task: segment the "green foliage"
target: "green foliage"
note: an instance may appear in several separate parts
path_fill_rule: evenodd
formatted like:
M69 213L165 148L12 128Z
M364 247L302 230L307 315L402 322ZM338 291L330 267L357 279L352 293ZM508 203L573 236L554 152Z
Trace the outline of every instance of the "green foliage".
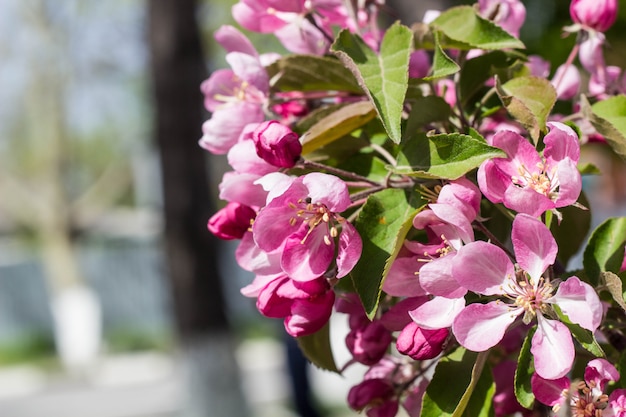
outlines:
M287 55L266 68L272 82L272 88L279 91L320 91L329 90L344 91L359 94L363 92L352 73L339 61L335 58L310 55Z
M342 30L331 49L353 74L376 108L378 115L391 139L396 143L400 143L401 133L400 124L405 97L408 86L408 70L410 51L413 40L411 31L406 27L396 23L388 29L384 37L378 54L368 47L360 37L351 33L347 30Z
M583 114L589 119L596 130L605 138L616 154L626 159L626 95L618 95L598 102L590 106L588 100L582 95L581 102Z
M397 166L391 168L394 172L421 178L457 179L480 165L484 161L490 158L506 156L504 152L468 135L455 133L428 136L424 134L416 135L405 142L398 158Z
M519 403L524 407L530 409L532 408L535 398L532 392L530 380L534 371L534 364L533 357L530 351L531 347L531 340L537 328L535 325L528 333L525 338L518 356L517 366L514 379L514 389L515 395Z
M434 417L447 416L458 417L467 415L476 416L488 416L493 405L492 401L493 393L491 372L485 365L488 356L488 352L479 353L468 351L460 347L453 352L440 360L436 368L435 373L428 387L423 400L421 417ZM469 406L468 413L465 412Z
M588 279L592 285L597 285L600 277L600 273L606 271L618 273L624 258L624 248L626 240L626 217L621 217L617 218L609 218L596 228L592 234L585 249L583 259L583 263Z
M457 73L460 69L459 65L446 54L441 46L439 39L440 37L436 31L435 34L435 47L431 72L430 76L426 77L427 80L434 80L440 78L449 76Z
M312 335L304 336L297 338L298 345L307 358L316 366L321 369L339 373L339 370L336 365L332 351L330 341L330 323L327 323L324 327Z
M326 116L321 118L302 135L301 142L303 146L302 154L305 155L342 137L349 134L367 123L374 118L376 114L374 109L370 102L361 101L354 103L348 104L337 109Z
M395 259L412 224L413 217L426 204L417 193L398 189L387 189L369 196L355 223L357 229L363 240L363 250L360 260L350 274L357 292L364 306L367 315L371 318L375 315L380 298L382 285L391 263Z
M527 129L536 145L541 133L546 131L546 125L547 119L556 101L556 91L548 79L532 76L515 77L502 85L499 79L496 79L496 88L499 96L502 102L511 116L522 124Z
M484 19L478 15L473 7L469 6L459 6L447 10L441 13L431 24L434 29L439 31L453 42L442 42L445 47L452 47L460 49L472 49L476 48L490 50L494 49L517 48L524 48L524 44L521 41L490 21Z

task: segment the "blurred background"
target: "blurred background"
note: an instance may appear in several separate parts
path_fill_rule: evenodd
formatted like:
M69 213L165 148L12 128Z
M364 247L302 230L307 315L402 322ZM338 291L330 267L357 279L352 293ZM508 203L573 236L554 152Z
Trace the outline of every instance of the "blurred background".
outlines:
M208 1L196 0L2 0L0 7L0 319L0 417L189 417L352 416L344 401L352 379L358 382L359 368L341 377L309 368L300 359L292 342L285 338L281 323L261 317L239 290L253 278L234 264L234 245L216 241L206 229L206 221L219 206L216 185L227 167L224 157L212 157L198 146L202 122L208 118L198 86L212 70L225 67L224 52L213 43L212 32L222 24L235 24L230 15L231 0ZM568 0L528 0L528 19L521 36L531 51L550 58L556 65L565 60L575 39L561 39L561 28L569 23ZM607 215L624 215L624 166L599 148L588 153L588 160L614 174L588 179L595 224ZM443 9L455 2L396 0L390 4L408 24L421 19L426 9ZM624 66L623 46L624 6L621 1L620 20L608 34L612 42L606 62ZM332 323L333 341L339 367L349 359L342 342L346 322ZM289 376L308 371L311 390L302 397L295 393ZM260 52L285 51L272 39L251 35Z

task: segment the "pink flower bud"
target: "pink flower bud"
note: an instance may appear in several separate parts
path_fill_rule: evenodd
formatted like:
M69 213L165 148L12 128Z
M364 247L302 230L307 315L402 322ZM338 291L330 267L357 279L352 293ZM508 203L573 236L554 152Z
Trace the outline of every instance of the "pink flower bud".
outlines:
M390 382L384 379L374 378L372 379L367 379L350 389L347 400L350 407L355 410L360 411L369 406L373 406L374 408L381 407L389 413L383 414L379 413L374 415L387 415L391 417L395 416L398 409L397 402L392 399L394 395L394 389ZM367 414L369 416L372 409L371 407ZM392 405L395 404L395 409Z
M245 232L250 228L251 220L255 218L256 214L252 208L235 202L229 202L226 206L213 215L208 222L208 230L221 239L228 240L238 239L242 238Z
M616 20L617 14L617 0L572 0L570 4L570 15L573 21L583 26L597 31L604 32L610 28Z
M298 137L292 130L275 120L271 120L262 123L255 129L252 135L256 148L257 154L267 162L275 166L280 167L289 168L293 167L300 157L302 150L302 146L299 141Z
M430 359L434 358L442 352L444 344L449 334L448 328L434 330L422 329L415 323L411 322L400 333L397 340L397 347L399 352L409 356L413 359L418 360Z
M557 69L551 83L555 87L557 94L557 98L561 100L569 100L575 97L579 90L581 79L578 68L572 65L560 65Z
M379 361L384 355L392 340L391 333L384 326L380 320L367 323L364 327L351 330L346 337L346 345L356 361L366 365L373 365Z

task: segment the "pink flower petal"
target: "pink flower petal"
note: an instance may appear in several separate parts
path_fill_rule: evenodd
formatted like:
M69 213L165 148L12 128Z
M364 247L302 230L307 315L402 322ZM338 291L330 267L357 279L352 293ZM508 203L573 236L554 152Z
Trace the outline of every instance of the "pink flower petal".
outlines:
M573 160L566 158L558 163L556 174L559 180L559 189L557 198L555 202L556 207L562 207L570 205L577 201L580 195L582 188L582 181L580 173L577 168L576 164Z
M452 271L453 276L461 286L471 291L486 295L502 294L502 285L508 277L516 276L513 265L504 251L495 245L481 241L477 241L468 244L460 248L454 260Z
M503 201L505 193L511 182L511 178L501 171L492 160L486 160L479 168L477 174L477 180L481 191L485 196L486 198L495 203L499 203Z
M464 296L468 292L465 288L459 284L452 274L453 261L456 256L456 252L452 252L447 255L433 260L425 264L420 268L419 275L419 280L421 287L431 294L451 298L459 298Z
M455 336L461 345L470 350L475 351L484 351L494 346L501 341L507 328L523 310L521 309L513 309L508 305L498 301L494 301L486 304L475 303L467 306L461 311L453 322L452 329Z
M598 328L601 322L603 313L603 308L599 298L593 287L574 276L572 276L560 284L558 289L554 297L554 301L567 316L571 321L592 332Z
M542 213L555 207L555 203L545 195L537 192L533 189L529 187L524 187L522 188L511 184L506 191L503 200L505 206L520 213L528 214L535 217L541 215Z
M532 391L538 401L544 404L552 407L558 404L563 404L566 398L567 391L570 387L570 381L568 377L563 377L552 380L544 379L534 372L531 378L531 385Z
M313 203L323 203L330 211L339 213L345 210L351 204L348 188L344 181L339 178L332 175L314 172L306 175L302 178L302 182L308 189L308 194Z
M526 271L537 285L539 279L548 266L554 263L558 249L556 242L550 231L542 222L531 216L526 214L518 214L513 221L512 232L511 237L517 261L522 269Z
M464 298L451 299L443 297L435 297L408 313L414 321L422 328L427 329L437 329L450 327L459 312L463 310L465 306L465 302Z
M338 251L336 260L337 268L337 278L341 278L347 275L354 267L360 258L362 251L362 240L355 227L350 222L343 222L338 241Z
M556 379L565 376L571 369L573 362L575 353L571 333L564 324L558 321L545 319L540 313L537 317L538 323L538 327L532 339L531 352L534 358L534 363L537 374L545 379Z
M544 137L543 141L545 145L544 152L545 159L551 159L555 161L559 161L568 158L575 162L578 162L580 155L580 147L577 135L571 127L559 122L547 122L550 132Z
M309 232L308 226L304 227L297 232L289 236L285 242L284 251L281 260L281 265L283 269L289 277L296 281L307 281L315 279L324 274L334 257L335 250L333 240L330 245L326 244L324 237L328 235L328 229L321 225Z
M618 381L620 379L620 375L616 368L611 363L604 359L600 358L589 361L585 369L584 378L588 385L591 383L595 384L603 392L608 382Z

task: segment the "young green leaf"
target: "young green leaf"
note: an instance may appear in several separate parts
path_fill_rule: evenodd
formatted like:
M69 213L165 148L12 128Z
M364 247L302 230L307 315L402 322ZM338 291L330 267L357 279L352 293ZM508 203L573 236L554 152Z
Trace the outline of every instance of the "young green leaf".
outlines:
M421 413L421 417L431 417L450 416L459 417L465 415L466 408L482 375L488 352L479 353L468 351L460 347L449 355L441 359L437 365L435 372L424 396ZM477 396L485 396L489 395L489 389L476 392Z
M352 73L338 60L334 58L309 55L289 55L281 58L266 68L271 80L271 86L273 90L282 91L344 91L356 94L364 94Z
M600 273L606 271L618 273L622 264L624 257L624 250L626 239L626 217L620 217L616 218L609 218L597 227L593 232L584 251L583 258L583 265L590 282L594 286L598 284Z
M533 357L530 352L532 336L533 336L536 330L536 326L533 326L525 338L518 356L518 361L514 381L514 389L515 395L519 403L524 407L528 409L532 409L535 398L531 388L531 378L534 371L534 366Z
M419 194L399 189L387 189L369 196L355 222L356 227L363 241L363 248L361 258L350 274L357 292L370 319L375 315L381 293L382 284L391 264L397 255L407 234L411 227L413 218L425 204Z
M459 65L446 54L442 48L439 40L440 36L435 31L435 47L432 66L431 73L425 80L434 80L440 78L449 76L457 73L460 69Z
M477 167L485 160L496 157L506 157L505 153L499 149L488 145L484 142L467 135L457 133L428 136L419 133L405 142L398 157L397 166L390 168L395 172L416 177L431 178L456 179Z
M376 113L374 108L369 101L362 101L354 103L348 104L331 113L325 117L321 119L302 135L301 140L303 149L302 154L307 154L340 138L363 126L375 117Z
M624 297L623 289L623 285L622 281L618 275L612 272L601 272L600 275L601 282L603 283L610 293L616 303L626 312L626 303Z
M427 124L439 121L447 121L452 111L448 103L443 98L436 96L425 96L413 100L411 104L411 110L408 117L403 138L404 139L411 137L421 129L423 130Z
M535 143L537 143L541 132L545 132L547 119L556 101L557 96L556 91L548 79L532 76L523 76L514 78L502 85L497 77L496 80L496 88L500 99L511 116L519 121L529 132Z
M296 338L297 341L300 348L306 357L316 366L322 369L338 373L340 372L336 365L331 347L330 338L329 322L320 330L313 334Z
M624 159L626 159L626 95L618 95L598 102L592 105L590 105L586 97L581 95L581 109L585 117L588 118L597 131L603 136L614 151Z
M401 120L404 100L408 86L408 68L413 39L412 31L397 22L387 30L384 37L378 54L374 51L357 35L351 33L347 30L342 30L331 48L331 52L335 53L344 64L353 74L374 105L389 137L398 144L401 139Z
M468 49L476 48L489 50L494 49L517 48L526 48L521 41L490 21L479 16L474 8L470 6L458 6L447 10L441 13L431 24L432 27L440 31L455 42L457 48L459 42L468 45Z

